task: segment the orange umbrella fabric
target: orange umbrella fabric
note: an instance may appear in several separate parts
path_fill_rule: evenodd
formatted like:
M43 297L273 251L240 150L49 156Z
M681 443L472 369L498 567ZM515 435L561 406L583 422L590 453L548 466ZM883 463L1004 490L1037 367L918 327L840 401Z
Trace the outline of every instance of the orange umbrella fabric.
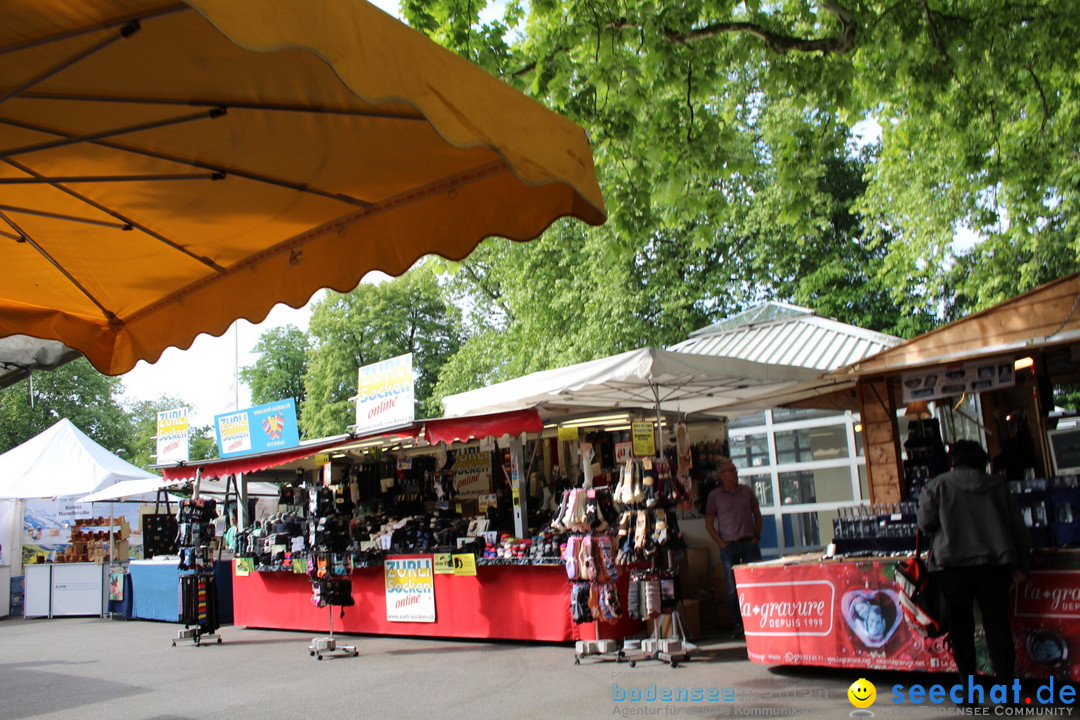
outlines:
M0 285L0 337L18 334L65 342L106 374L123 374L142 358L153 363L167 346L187 347L199 333L222 334L237 317L259 322L278 301L298 308L322 286L348 292L370 269L398 275L427 253L462 259L487 235L530 240L563 215L600 225L606 217L586 133L577 126L362 0L6 0L0 11L0 256L6 278Z

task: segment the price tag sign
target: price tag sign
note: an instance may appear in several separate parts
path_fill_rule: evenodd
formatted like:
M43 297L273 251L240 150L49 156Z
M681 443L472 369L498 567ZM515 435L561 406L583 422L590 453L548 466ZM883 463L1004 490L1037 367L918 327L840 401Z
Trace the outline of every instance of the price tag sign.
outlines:
M653 422L633 422L631 426L633 450L633 455L637 457L651 457L656 455L656 442Z

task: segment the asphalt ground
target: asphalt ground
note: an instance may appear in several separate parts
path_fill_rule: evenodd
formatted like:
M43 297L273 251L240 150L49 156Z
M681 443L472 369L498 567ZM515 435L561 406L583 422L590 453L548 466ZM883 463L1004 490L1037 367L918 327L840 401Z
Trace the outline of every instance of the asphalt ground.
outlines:
M697 652L676 667L654 660L626 663L585 656L577 666L573 644L468 641L378 636L336 635L337 644L355 643L359 656L331 654L319 662L308 653L313 634L226 626L197 646L189 639L176 640L180 625L147 621L89 618L28 619L0 619L0 720L63 718L67 720L188 720L387 718L521 719L691 716L696 717L866 717L850 703L847 690L861 673L817 668L768 667L748 662L743 644L724 637L699 641ZM877 687L878 697L868 710L879 718L956 718L968 713L949 702L895 705L890 700L892 686L952 682L951 676L867 671L861 674ZM1075 712L1070 705L1008 707L989 703L973 710L985 717L1036 716L1069 717ZM1041 684L1028 681L1022 691L1032 696Z

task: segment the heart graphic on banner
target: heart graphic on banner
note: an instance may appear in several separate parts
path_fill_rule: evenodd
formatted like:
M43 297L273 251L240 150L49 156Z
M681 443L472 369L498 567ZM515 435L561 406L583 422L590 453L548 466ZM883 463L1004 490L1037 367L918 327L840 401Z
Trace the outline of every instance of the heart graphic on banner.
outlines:
M893 589L867 589L850 590L844 594L841 600L841 611L846 624L865 646L871 648L879 648L886 644L899 626L902 619L902 613L898 595Z

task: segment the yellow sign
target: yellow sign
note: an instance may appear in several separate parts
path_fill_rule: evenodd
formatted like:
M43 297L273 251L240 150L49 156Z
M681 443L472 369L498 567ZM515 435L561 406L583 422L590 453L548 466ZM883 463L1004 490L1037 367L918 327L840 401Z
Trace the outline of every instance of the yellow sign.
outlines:
M656 442L653 422L633 422L631 426L633 449L633 455L637 457L651 457L656 455Z
M578 427L564 427L560 426L558 429L558 441L576 441L579 436Z
M235 574L239 577L247 577L254 569L254 558L247 557L245 558L237 558L235 565Z
M454 564L451 553L437 553L433 555L433 565L435 574L455 574Z
M453 554L453 571L455 576L476 576L476 571L475 556L471 553Z

